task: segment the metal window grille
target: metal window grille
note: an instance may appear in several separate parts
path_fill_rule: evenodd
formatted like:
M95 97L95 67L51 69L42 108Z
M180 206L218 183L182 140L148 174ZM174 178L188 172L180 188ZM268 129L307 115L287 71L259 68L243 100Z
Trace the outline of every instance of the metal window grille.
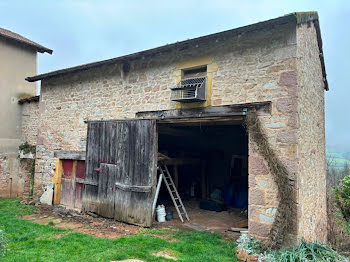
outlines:
M205 101L206 99L206 77L199 77L197 78L191 78L185 79L181 81L178 87L174 88L171 89L171 101L186 102L194 102Z

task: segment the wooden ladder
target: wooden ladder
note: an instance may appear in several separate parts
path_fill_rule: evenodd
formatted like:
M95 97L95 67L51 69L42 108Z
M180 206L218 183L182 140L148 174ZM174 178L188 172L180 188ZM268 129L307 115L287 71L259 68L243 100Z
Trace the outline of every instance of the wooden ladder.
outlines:
M188 221L190 220L187 213L182 201L179 195L175 185L166 165L159 162L158 167L160 171L163 176L164 180L173 202L178 214L181 221L184 222L183 215L185 215L185 216Z

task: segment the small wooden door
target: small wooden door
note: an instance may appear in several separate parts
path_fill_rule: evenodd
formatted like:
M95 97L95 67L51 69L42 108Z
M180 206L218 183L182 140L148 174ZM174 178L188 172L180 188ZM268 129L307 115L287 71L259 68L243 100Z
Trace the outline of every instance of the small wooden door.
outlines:
M107 217L113 217L117 220L144 226L151 226L152 220L152 203L154 195L154 187L156 171L157 147L156 124L155 120L118 120L114 121L109 121L89 122L88 128L85 181L85 188L83 202L83 209L93 211Z
M74 207L80 209L82 208L82 201L84 186L85 168L85 161L77 160L76 168L75 185L75 196Z
M74 207L74 197L73 199L74 191L74 164L73 160L62 160L62 170L61 185L61 189L60 204L61 204L68 207Z
M74 208L81 209L82 205L82 199L84 186L85 166L85 161L74 160L70 160L62 159L61 162L62 167L61 184L60 204L70 208Z

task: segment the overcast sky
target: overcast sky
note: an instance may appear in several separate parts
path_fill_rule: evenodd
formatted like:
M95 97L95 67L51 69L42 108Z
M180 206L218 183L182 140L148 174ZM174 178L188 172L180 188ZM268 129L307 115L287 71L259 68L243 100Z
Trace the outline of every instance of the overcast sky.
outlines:
M326 139L328 146L344 147L350 150L350 57L349 53L350 45L350 0L319 0L289 1L273 0L253 1L249 0L241 1L200 0L196 1L185 0L169 1L135 1L131 0L119 1L48 0L36 1L25 0L21 1L11 0L0 0L0 26L13 31L54 50L53 56L40 54L38 60L38 73L42 73L81 64L115 57L178 41L226 30L273 18L297 11L309 11L314 10L319 12L326 67L330 91L326 92Z

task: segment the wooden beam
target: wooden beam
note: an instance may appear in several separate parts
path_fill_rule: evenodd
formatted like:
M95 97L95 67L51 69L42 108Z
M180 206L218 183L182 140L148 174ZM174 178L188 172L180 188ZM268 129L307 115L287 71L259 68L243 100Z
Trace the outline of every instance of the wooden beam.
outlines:
M258 114L271 114L271 101L266 101L268 102L263 102L242 104L219 106L204 107L185 109L164 110L160 111L148 111L135 113L137 118L146 119L154 119L161 120L172 119L187 118L191 119L196 118L221 117L236 116L242 116L246 115L247 111L252 109L256 110Z
M73 186L72 184L73 190L73 207L75 207L76 190L76 176L77 164L77 160L75 160L74 162L73 160L72 174L73 178L72 176L72 180Z
M174 178L175 181L174 181L176 189L178 189L178 165L176 164L173 166Z
M247 228L231 228L227 230L234 232L246 231L249 229Z
M127 185L116 182L115 184L116 188L118 188L125 191L141 192L145 192L146 193L151 191L152 187L153 186L137 186Z
M169 160L172 158L170 158L164 154L160 153L159 151L157 154L157 160L160 161Z
M85 160L85 151L65 151L61 150L59 151L55 151L54 154L55 157L60 159L75 160Z
M174 136L196 136L197 134L197 133L186 130L178 129L165 126L158 126L158 133Z
M53 200L54 205L56 205L60 204L61 183L62 171L62 161L58 158L56 158L56 174L54 180L53 178L54 188L54 202Z
M190 158L172 158L168 160L166 159L161 161L166 165L196 165L200 163L200 159Z
M160 120L160 122L158 126L172 126L176 125L177 127L182 126L195 126L199 127L200 126L204 127L211 126L223 126L221 125L229 126L233 126L242 125L243 119L244 121L244 116L235 116L233 117L214 117L210 118L190 119L172 119Z

